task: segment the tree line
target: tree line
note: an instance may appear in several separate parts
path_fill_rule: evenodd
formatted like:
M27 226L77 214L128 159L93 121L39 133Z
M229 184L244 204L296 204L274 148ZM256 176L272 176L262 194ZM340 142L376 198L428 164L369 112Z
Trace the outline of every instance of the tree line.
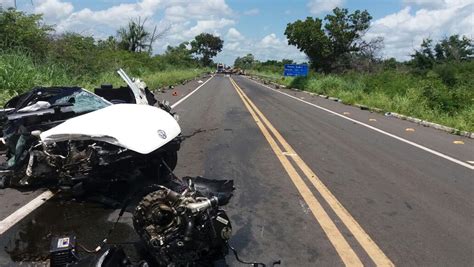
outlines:
M147 20L141 18L131 19L126 26L117 29L116 34L105 39L96 39L90 36L72 32L56 33L54 26L45 23L41 14L29 14L12 8L5 10L0 10L0 53L20 53L29 55L37 62L49 62L62 65L72 74L77 76L88 75L92 76L107 70L111 70L121 67L125 67L138 74L144 70L158 71L168 69L207 67L213 64L212 58L223 49L223 41L220 37L207 33L201 33L188 42L184 42L176 46L170 46L160 55L153 55L153 44L164 36L170 28L149 30L146 26Z
M251 53L235 59L234 65L266 79L277 81L289 87L302 89L320 94L338 97L347 103L358 103L419 118L470 131L474 131L474 78L473 41L465 36L455 35L447 36L436 42L431 39L424 39L418 48L406 52L411 53L409 60L401 62L393 58L383 58L380 50L384 47L382 38L367 39L365 35L370 28L372 17L367 11L357 10L351 13L347 9L337 8L323 18L306 17L308 18L288 23L284 32L289 44L295 46L306 55L311 70L308 77L283 77L284 64L294 63L290 60L268 60L260 63Z
M341 73L349 71L355 71L372 72L389 68L410 67L415 72L423 74L441 64L450 63L454 64L464 61L473 60L473 41L465 36L454 35L444 38L434 45L432 39L425 39L418 50L414 50L410 60L404 63L398 62L395 58L383 59L380 54L383 44L383 38L379 37L371 40L364 39L365 34L369 30L372 17L367 10L362 11L358 10L351 13L346 8L334 8L331 14L326 15L324 19L308 17L304 20L298 20L292 23L288 23L284 32L289 44L295 46L301 51L305 53L311 67L315 72L324 73ZM243 68L260 68L265 65L282 66L282 62L268 61L264 64L256 61L252 54L235 59L234 65Z

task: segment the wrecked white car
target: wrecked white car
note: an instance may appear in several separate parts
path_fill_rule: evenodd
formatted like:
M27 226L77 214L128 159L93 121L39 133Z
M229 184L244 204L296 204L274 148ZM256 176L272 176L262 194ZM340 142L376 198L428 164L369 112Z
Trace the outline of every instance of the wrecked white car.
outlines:
M6 147L6 160L2 165L0 176L0 187L10 186L15 187L45 185L61 186L61 188L96 188L103 184L108 184L112 181L128 181L140 175L158 180L163 179L175 168L181 140L180 134L181 130L176 117L167 103L161 103L155 108L156 99L141 81L130 79L122 69L117 72L127 83L126 87L114 88L106 84L97 89L95 94L78 87L39 87L8 101L1 115L2 140Z

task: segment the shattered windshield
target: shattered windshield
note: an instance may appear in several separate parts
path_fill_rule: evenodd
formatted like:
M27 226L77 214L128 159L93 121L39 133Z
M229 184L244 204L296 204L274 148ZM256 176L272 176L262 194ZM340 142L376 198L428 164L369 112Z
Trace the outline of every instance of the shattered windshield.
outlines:
M68 103L72 104L72 110L76 113L82 113L95 110L101 109L110 105L109 102L96 95L84 90L80 90L82 91L77 91L70 95L65 96L54 101L55 102L50 104L55 105L59 105L68 104Z
M33 90L32 92L18 97L19 99L11 103L7 103L6 106L15 107L20 111L30 111L43 109L56 106L70 106L75 113L82 113L97 110L105 107L111 105L111 103L101 97L83 89L78 87L52 87L48 88L38 88Z

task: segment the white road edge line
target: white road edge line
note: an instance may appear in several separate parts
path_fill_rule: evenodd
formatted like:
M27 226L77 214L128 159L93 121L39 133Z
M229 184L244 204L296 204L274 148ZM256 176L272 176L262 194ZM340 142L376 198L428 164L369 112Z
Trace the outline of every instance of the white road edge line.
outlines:
M0 235L1 235L17 223L24 218L33 211L38 208L55 195L56 194L49 190L44 192L23 206L19 208L14 212L0 222ZM191 92L171 106L173 108L180 104L204 85L215 76L213 75L207 80Z
M171 104L171 108L173 108L175 107L184 101L198 90L214 77L214 75L213 74L210 78L203 83L188 94L182 98L172 105Z
M44 192L38 196L22 207L16 210L16 211L0 222L0 235L1 235L14 225L33 211L39 207L56 194L48 190Z
M449 156L437 151L421 145L398 136L372 126L354 119L348 117L328 109L307 101L301 99L286 93L280 91L246 77L249 80L255 83L278 93L282 94L299 101L317 108L323 110L332 114L348 120L375 131L393 138L428 152L445 159L462 166L467 168L474 171L474 167L462 161Z

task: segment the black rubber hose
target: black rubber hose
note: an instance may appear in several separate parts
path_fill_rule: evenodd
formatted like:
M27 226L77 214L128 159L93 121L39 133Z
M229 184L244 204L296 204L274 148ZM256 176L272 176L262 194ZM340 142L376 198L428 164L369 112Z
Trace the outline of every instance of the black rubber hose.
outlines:
M186 216L185 222L185 226L184 241L187 242L191 241L192 240L192 236L194 228L195 220L193 216Z
M245 261L241 259L240 258L238 255L237 250L228 243L227 244L228 248L232 251L237 261L243 264L250 265L253 267L259 267L259 266L263 267L267 267L267 265L263 263L259 262L255 262ZM271 266L279 265L281 264L281 260L277 260L272 263Z

